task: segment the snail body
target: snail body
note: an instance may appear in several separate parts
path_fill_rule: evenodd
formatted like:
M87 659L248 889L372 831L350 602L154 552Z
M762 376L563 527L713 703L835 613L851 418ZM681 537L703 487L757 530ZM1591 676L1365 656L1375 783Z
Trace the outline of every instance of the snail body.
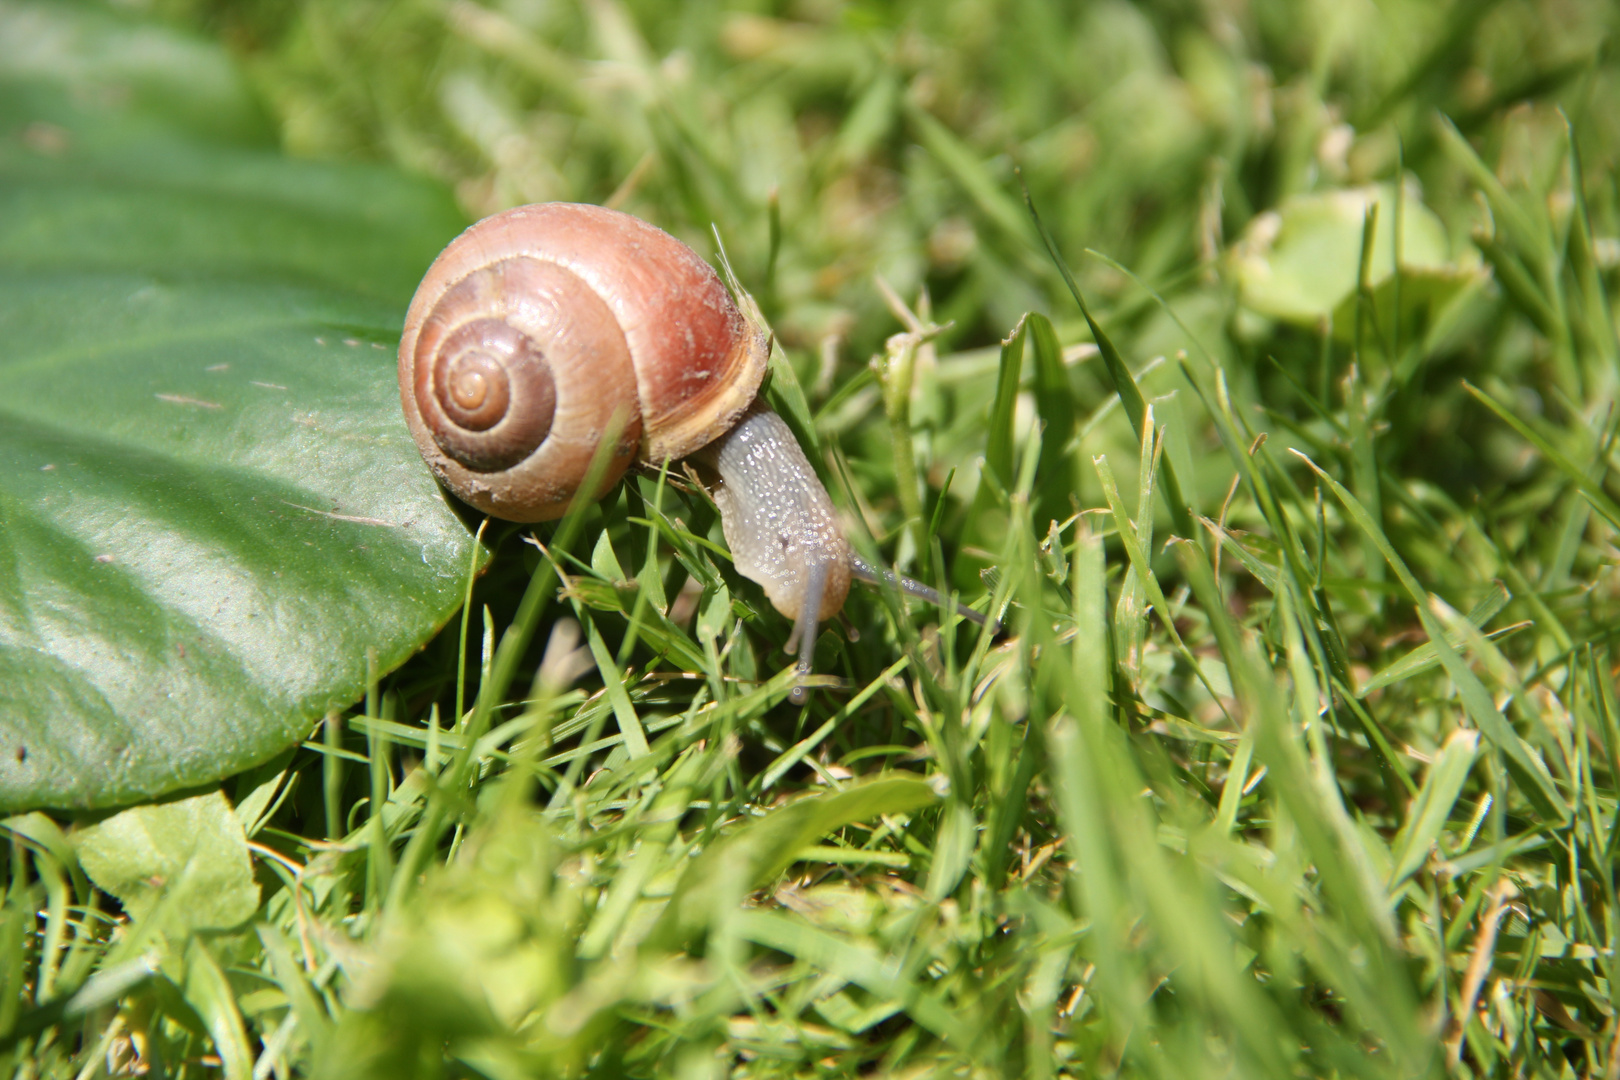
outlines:
M753 408L698 458L720 477L711 492L721 515L721 526L738 572L761 585L776 610L795 620L795 638L787 646L813 644L813 626L841 611L852 577L862 567L852 554L826 492L785 422L768 408Z
M524 523L560 518L578 497L599 499L635 461L654 466L692 456L713 478L712 491L738 572L762 585L774 607L793 621L799 673L808 675L818 625L841 611L852 577L890 584L938 601L931 589L867 566L853 556L825 489L785 423L756 399L768 359L768 335L742 315L711 266L674 237L628 214L589 205L553 203L519 207L480 221L453 240L431 266L409 307L399 349L399 384L405 419L427 464L449 491L487 514ZM599 443L618 433L600 490L580 491ZM808 691L800 685L792 696L802 703Z

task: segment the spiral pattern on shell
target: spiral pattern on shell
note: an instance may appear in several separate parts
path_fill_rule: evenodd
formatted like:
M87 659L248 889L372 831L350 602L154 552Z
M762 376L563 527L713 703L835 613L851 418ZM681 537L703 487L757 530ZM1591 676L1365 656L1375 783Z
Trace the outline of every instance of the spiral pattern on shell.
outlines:
M423 456L448 488L478 509L517 521L558 518L569 508L601 440L614 437L604 489L584 494L598 498L636 458L653 463L686 456L726 431L754 399L763 375L767 355L764 335L741 315L710 266L675 238L627 214L586 205L544 204L507 211L474 225L449 245L430 269L411 304L399 350L399 380L405 416Z
M499 318L476 317L447 329L443 336L415 368L414 391L417 404L439 448L473 472L488 473L511 468L538 448L550 432L556 404L556 387L549 362L540 346L516 327ZM430 329L419 341L435 342L433 320L440 312L455 313L457 293L477 279L474 274L449 293L430 318ZM511 264L503 263L479 272L502 278Z

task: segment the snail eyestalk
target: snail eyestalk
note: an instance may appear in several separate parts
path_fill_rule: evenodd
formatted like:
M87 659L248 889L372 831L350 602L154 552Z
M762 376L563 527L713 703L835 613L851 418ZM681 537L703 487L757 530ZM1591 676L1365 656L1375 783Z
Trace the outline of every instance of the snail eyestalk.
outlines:
M787 644L787 651L792 652L797 648L797 660L796 669L800 684L795 686L789 695L794 705L802 705L808 700L809 688L801 681L812 673L815 644L819 634L822 595L828 574L828 566L824 561L816 560L807 567L805 596Z
M850 555L850 573L852 577L877 587L890 586L941 608L953 606L957 615L982 627L988 627L992 635L1000 634L1002 628L1000 622L959 602L950 603L936 590L922 583L884 568L875 567L856 556Z

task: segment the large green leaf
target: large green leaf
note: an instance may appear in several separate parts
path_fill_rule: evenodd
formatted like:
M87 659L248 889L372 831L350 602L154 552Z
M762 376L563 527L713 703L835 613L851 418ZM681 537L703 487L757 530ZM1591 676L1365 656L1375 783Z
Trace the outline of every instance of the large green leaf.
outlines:
M392 348L413 285L435 253L463 222L441 190L384 170L289 161L265 143L265 127L228 59L210 47L91 5L0 3L0 518L0 808L111 806L209 781L263 760L306 735L317 718L363 693L370 650L382 672L406 659L455 611L472 539L421 463L399 415Z

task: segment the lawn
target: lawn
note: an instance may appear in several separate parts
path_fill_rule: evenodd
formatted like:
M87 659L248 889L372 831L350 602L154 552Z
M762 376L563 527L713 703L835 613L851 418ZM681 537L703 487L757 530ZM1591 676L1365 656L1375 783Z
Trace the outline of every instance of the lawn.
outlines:
M19 396L62 371L66 393L34 412L0 401L0 729L61 738L83 697L20 666L8 619L142 563L124 548L62 571L37 536L119 492L168 567L92 618L129 625L126 660L177 671L172 716L95 752L108 769L27 773L0 753L8 884L0 914L0 1057L17 1077L800 1077L1620 1077L1620 1015L1614 1003L1620 815L1620 335L1620 10L1605 0L1158 1L908 0L659 3L654 0L17 0L0 17L0 310ZM519 527L452 504L410 451L390 375L406 301L432 254L465 223L523 202L604 203L656 223L733 273L775 335L766 398L797 432L859 552L1001 621L988 628L891 589L859 586L817 641L812 695L794 705L788 621L732 563L712 500L686 469L647 466L557 523ZM296 396L304 373L328 389L286 433L246 405L235 428L236 390L124 389L127 295L192 298L187 314L153 315L196 363L279 364L251 386ZM275 618L229 624L236 650L192 661L143 604L175 604L201 552L230 547ZM52 438L77 409L142 456L76 473ZM420 544L332 539L405 519L367 491L407 501ZM311 454L335 469L331 510L296 493ZM159 474L202 486L170 506L140 479ZM279 533L232 516L270 491Z

